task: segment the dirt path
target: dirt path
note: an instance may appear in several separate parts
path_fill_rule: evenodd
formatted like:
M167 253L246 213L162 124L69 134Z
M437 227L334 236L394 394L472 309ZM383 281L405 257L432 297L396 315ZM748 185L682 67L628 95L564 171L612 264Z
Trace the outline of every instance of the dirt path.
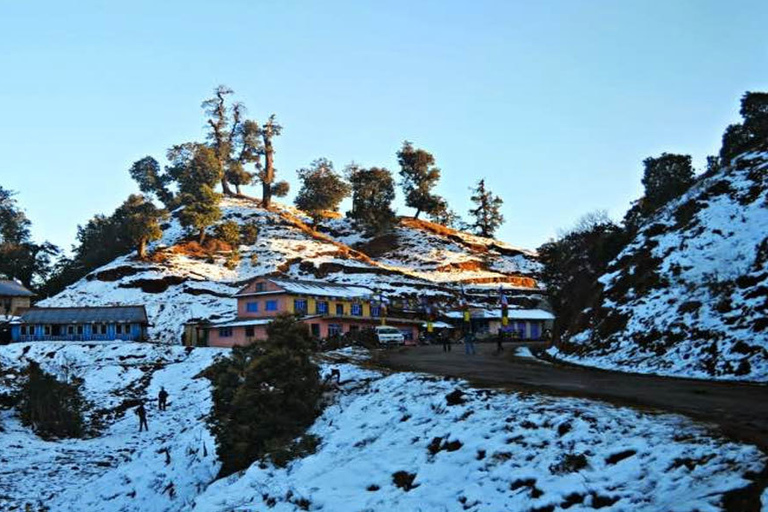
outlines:
M478 355L466 356L462 345L454 346L452 352L443 354L441 346L424 346L399 349L380 353L377 362L393 369L418 371L466 379L483 386L501 386L510 389L568 396L595 398L619 404L665 410L684 414L698 420L715 424L727 436L757 445L768 453L768 386L668 378L612 372L594 369L554 364L530 358L515 357L513 348L509 346L501 356L495 354L495 345L478 344Z

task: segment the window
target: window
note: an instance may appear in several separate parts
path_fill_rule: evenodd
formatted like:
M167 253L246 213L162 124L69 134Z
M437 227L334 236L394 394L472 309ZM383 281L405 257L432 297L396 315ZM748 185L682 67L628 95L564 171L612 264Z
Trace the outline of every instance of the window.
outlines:
M329 337L336 336L340 335L342 332L342 325L340 324L329 324L328 327L328 335Z
M354 316L362 316L363 314L363 307L361 303L353 303L351 306L351 314Z
M77 333L78 335L82 335L84 333L84 329L83 325L77 325L77 329L76 327Z
M258 309L259 303L257 302L248 302L246 305L246 311L249 312L259 312L259 307Z
M315 337L320 337L320 325L316 323L312 323L314 324L310 324L311 331L311 335Z
M278 305L277 300L268 300L266 301L265 310L268 311L277 311L278 309Z
M295 299L294 302L294 311L295 313L306 314L308 309L307 300L303 299Z
M44 335L49 336L51 335L51 325L45 325L44 328Z
M116 326L115 331L117 335L119 335L123 334L123 325L121 324L116 324Z
M379 305L371 305L370 309L372 318L373 317L380 317L381 315L381 309Z
M316 309L315 313L318 314L327 314L328 312L328 302L323 301L323 302L318 301L317 303L316 301Z
M218 329L219 336L223 338L228 337L232 337L233 333L233 331L231 327L222 327Z
M255 335L255 331L253 326L246 326L245 329L245 333L246 337L252 337Z
M344 304L338 303L340 304L336 304L336 315L344 315Z
M99 324L99 334L106 335L107 333L107 324Z
M20 329L20 333L22 336L27 335L27 326L23 325L22 325Z
M73 335L74 333L74 327L73 325L69 325L68 327L67 325L67 334L69 335Z
M264 282L260 282L255 284L255 291L258 293L266 291L265 290L265 284Z

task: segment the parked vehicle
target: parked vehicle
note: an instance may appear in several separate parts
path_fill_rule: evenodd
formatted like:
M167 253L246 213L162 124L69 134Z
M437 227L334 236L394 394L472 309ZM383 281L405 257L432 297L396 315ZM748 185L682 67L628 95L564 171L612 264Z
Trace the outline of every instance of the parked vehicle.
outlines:
M393 327L385 326L377 326L375 329L377 339L380 345L403 345L405 342L404 334L399 330Z

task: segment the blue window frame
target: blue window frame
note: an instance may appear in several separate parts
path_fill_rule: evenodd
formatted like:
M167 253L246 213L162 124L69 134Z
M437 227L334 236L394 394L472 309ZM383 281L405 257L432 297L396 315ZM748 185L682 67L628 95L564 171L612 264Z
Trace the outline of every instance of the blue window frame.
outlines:
M323 301L323 302L319 301L317 302L316 303L316 309L315 313L318 314L327 314L328 312L328 306L329 308L328 302Z
M246 303L246 311L249 312L258 312L259 310L259 303L256 301L252 302L250 302Z
M328 327L328 335L329 337L339 335L342 333L342 325L340 324L329 324Z
M354 316L362 316L363 314L363 308L362 304L358 303L353 303L351 306L351 314Z
M308 301L305 299L294 299L294 312L297 313L306 314L308 311Z
M218 329L219 335L221 337L231 337L233 334L233 329L230 327L222 327Z
M373 317L380 317L381 315L381 307L378 305L371 305L370 309L372 318Z
M336 315L344 315L344 304L338 303L340 304L336 304Z
M278 301L276 300L268 300L266 301L265 310L268 311L277 311L278 307Z

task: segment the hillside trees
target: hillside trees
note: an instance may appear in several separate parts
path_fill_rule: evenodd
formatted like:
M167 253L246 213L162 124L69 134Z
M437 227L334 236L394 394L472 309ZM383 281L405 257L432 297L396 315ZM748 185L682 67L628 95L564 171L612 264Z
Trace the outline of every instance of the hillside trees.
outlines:
M334 170L332 162L323 157L312 162L309 168L298 169L297 173L303 184L295 200L295 205L309 214L316 224L324 211L338 211L340 202L350 194L351 186Z
M131 194L128 198L114 213L115 222L119 225L123 235L128 243L135 247L140 258L146 258L146 247L148 243L158 239L163 235L160 226L160 221L167 218L167 212L156 207L152 202L148 201L141 195Z
M746 92L741 100L740 113L743 119L742 123L729 125L726 129L722 139L722 145L720 153L721 160L727 164L734 157L756 143L768 143L768 92Z
M396 215L391 205L395 197L395 184L391 173L388 169L376 167L365 168L352 164L345 169L345 174L351 186L352 196L352 208L346 215L363 227L368 233L378 235L388 232L396 222Z
M317 416L321 390L318 367L310 360L313 344L307 325L287 315L278 317L267 327L268 337L265 342L245 347L235 347L230 357L220 360L207 370L206 375L213 383L213 429L217 442L217 452L222 464L220 477L245 469L272 450L288 444L313 422Z
M14 197L15 193L0 186L0 276L20 281L26 288L35 289L44 281L52 270L54 259L59 255L60 249L49 242L35 243L31 237L31 223L17 203Z
M481 179L473 190L471 201L477 206L468 211L472 219L470 226L476 234L485 237L492 238L497 230L504 222L504 218L500 211L503 201L500 197L494 195L491 191L486 188L485 179Z
M440 179L440 169L435 166L435 160L432 154L422 149L414 148L411 142L405 141L397 155L400 168L401 186L405 195L405 201L407 206L415 208L416 212L413 218L418 218L421 213L432 214L440 210L442 198L432 193L434 187Z
M19 393L19 411L21 420L24 425L31 426L38 435L45 439L81 437L84 433L83 410L85 403L80 390L83 381L77 380L70 383L57 380L54 376L44 372L36 362L30 362L24 373L25 381Z
M174 194L170 191L169 186L172 180L170 175L162 171L160 165L157 160L150 156L147 156L135 162L134 162L129 170L131 177L136 181L139 186L140 191L156 198L165 205L166 208L170 210L174 209L175 203L175 199Z
M185 228L197 232L199 242L203 243L207 229L222 217L219 205L221 195L213 190L220 178L217 156L214 150L206 145L198 143L188 143L172 147L168 152L168 159L171 163L169 172L177 182L179 187L178 201L182 209L179 213L179 221Z

